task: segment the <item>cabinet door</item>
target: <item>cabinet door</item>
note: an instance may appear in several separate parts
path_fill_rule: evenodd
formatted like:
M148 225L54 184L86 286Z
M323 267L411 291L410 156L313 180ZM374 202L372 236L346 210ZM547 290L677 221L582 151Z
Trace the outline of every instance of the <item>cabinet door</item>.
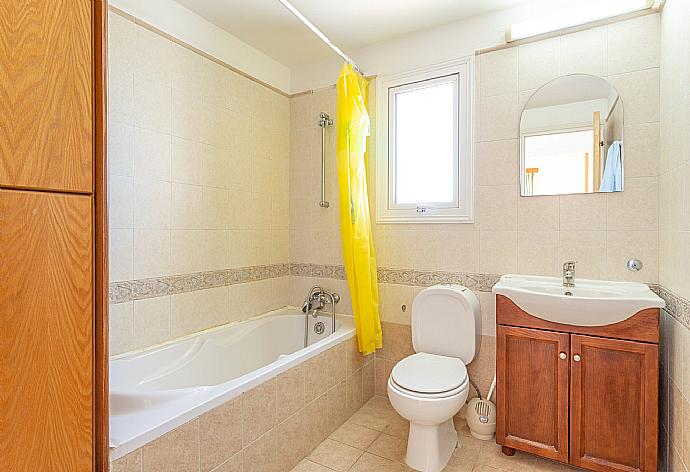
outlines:
M497 333L497 443L559 461L568 462L568 428L569 334L503 326L498 325Z
M0 470L16 472L51 471L87 472L92 470L93 458L92 428L93 420L93 337L92 206L90 196L52 194L43 192L11 191L0 190L0 464Z
M0 5L0 186L89 193L92 189L93 122L92 0L1 0Z
M571 335L571 349L573 360L571 364L571 433L570 462L577 466L599 471L657 471L658 345L577 335Z

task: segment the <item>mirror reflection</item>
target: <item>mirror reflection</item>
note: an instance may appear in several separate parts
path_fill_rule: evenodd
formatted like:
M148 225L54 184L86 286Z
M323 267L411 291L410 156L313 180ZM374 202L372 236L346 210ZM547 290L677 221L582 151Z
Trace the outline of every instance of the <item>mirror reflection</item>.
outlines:
M582 74L576 74L558 78L544 85L531 96L523 111L520 122L521 196L529 196L623 191L623 105L616 89L603 78Z

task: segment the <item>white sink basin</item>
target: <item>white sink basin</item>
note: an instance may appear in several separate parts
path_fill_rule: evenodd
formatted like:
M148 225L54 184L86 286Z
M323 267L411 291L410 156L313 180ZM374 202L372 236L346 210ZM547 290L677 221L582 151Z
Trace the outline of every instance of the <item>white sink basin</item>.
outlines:
M565 324L583 326L601 326L621 322L643 309L665 307L665 302L650 290L648 286L640 283L575 279L575 287L564 287L561 278L517 275L504 275L491 291L495 294L501 294L512 300L516 305L529 314L548 321Z

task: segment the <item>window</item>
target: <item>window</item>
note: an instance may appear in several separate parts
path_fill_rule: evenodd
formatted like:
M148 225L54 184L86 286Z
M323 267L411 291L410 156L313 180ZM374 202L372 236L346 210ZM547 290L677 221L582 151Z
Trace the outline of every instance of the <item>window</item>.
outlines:
M381 223L438 222L473 222L471 117L472 107L470 88L471 57L454 63L380 79L377 91L379 115L378 119L377 152L378 159L377 174L377 221Z

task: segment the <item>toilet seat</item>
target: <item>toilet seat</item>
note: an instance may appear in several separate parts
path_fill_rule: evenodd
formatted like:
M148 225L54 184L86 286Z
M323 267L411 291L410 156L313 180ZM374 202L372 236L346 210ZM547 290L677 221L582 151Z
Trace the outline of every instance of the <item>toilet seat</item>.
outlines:
M395 365L391 373L392 383L402 391L420 397L434 398L451 396L466 389L469 381L466 367L460 359L426 353L417 353L402 360Z
M389 380L389 385L397 394L419 400L440 400L464 394L468 391L469 379L463 384L455 389L446 392L434 393L431 394L427 393L422 393L406 389L397 384L391 377Z

